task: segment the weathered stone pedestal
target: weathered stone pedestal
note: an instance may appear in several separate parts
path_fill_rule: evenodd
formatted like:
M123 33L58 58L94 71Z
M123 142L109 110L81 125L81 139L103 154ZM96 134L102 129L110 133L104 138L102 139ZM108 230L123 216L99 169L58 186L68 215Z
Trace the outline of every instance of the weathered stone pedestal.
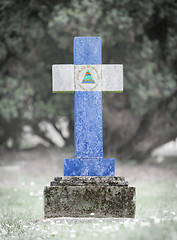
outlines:
M92 217L111 218L133 218L135 215L135 187L129 187L127 181L125 181L124 177L94 177L90 176L84 177L75 177L65 176L63 177L55 177L50 186L46 186L44 190L44 213L45 217L49 218L58 217Z
M115 159L103 159L103 135L102 112L102 91L113 92L123 92L123 66L120 64L114 64L102 65L101 37L76 37L74 40L74 64L68 65L55 64L52 68L53 92L74 92L74 111L75 145L75 150L74 159L64 159L64 177L56 177L49 187L45 187L44 194L44 211L45 217L53 218L54 217L68 217L123 218L133 218L135 215L135 187L128 187L128 182L122 177L114 177L115 171Z

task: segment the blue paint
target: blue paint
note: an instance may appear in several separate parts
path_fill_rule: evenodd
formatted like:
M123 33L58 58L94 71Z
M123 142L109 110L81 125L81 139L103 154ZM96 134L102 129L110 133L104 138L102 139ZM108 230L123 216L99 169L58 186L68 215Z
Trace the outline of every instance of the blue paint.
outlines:
M102 64L102 60L101 43L101 38L99 37L75 37L74 40L74 64L77 65L85 65L89 64L91 65L98 64Z
M75 92L74 106L75 126L75 158L102 158L103 156L103 135L102 128L103 130L102 123L102 92L83 91L77 91L79 92Z
M103 158L103 135L102 128L103 130L102 123L102 92L94 91L76 91L74 98L74 106L75 128L75 158ZM74 37L74 65L98 64L102 64L101 43L101 37Z
M75 159L64 159L64 176L114 176L115 168L115 164L114 159L103 159L103 137L102 114L102 91L76 91L74 98L74 106L75 128ZM87 65L102 64L101 43L101 37L74 37L74 65Z
M65 159L64 162L64 176L114 176L115 174L115 168L114 170L115 160L113 159L102 159L104 158L99 159L95 158L97 159Z

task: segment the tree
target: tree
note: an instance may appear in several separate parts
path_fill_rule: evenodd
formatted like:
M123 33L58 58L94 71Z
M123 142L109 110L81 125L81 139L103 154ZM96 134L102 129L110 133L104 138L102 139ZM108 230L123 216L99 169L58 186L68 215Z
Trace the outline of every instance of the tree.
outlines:
M125 90L123 94L103 94L104 104L104 148L106 153L116 153L120 159L132 159L143 160L156 147L172 139L176 138L177 134L176 118L177 114L177 72L176 68L177 50L176 24L177 18L177 5L175 1L157 0L143 2L139 0L135 2L128 0L121 1L109 0L94 0L52 1L34 0L22 1L14 0L10 1L4 1L0 3L0 52L0 60L2 68L0 77L1 81L0 94L1 98L0 109L0 143L5 146L8 138L13 138L15 147L18 143L22 130L22 126L26 124L30 125L36 133L48 140L39 127L39 123L44 120L51 122L56 129L62 134L61 130L57 126L58 116L63 116L69 119L71 137L68 144L72 141L73 131L73 94L51 94L51 63L72 63L72 44L74 36L101 36L103 45L103 63L124 63L124 76Z

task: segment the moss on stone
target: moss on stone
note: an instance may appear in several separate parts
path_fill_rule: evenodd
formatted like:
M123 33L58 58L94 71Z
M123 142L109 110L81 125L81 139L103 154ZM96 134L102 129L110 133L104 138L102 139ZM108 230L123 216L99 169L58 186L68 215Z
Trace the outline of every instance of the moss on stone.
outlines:
M135 216L135 188L125 185L114 185L111 181L115 180L115 182L121 178L117 179L107 177L107 181L111 184L106 185L106 178L100 179L94 179L94 177L88 178L87 179L83 178L84 184L79 184L82 182L82 178L73 179L71 176L70 182L68 176L66 180L61 178L62 184L57 186L53 186L45 187L44 192L44 209L45 217L122 217L131 218ZM94 213L94 216L89 214ZM74 180L76 184L73 185ZM93 183L91 186L91 181ZM89 181L89 184L86 182Z

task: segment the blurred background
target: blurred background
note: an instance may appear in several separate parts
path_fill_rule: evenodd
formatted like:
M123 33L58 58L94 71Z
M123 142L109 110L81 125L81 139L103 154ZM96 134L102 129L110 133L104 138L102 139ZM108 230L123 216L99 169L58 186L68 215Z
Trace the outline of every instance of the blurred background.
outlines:
M134 1L128 0L119 1L113 0L75 0L71 1L45 0L1 0L0 5L0 149L1 153L16 150L24 150L39 147L45 148L54 147L68 149L74 153L74 97L73 93L57 94L52 94L51 87L51 65L56 63L61 64L73 64L73 37L78 36L102 36L103 63L120 63L124 65L124 90L123 94L103 93L104 155L114 156L120 160L133 160L137 162L141 162L150 157L155 156L158 161L163 161L164 156L169 155L177 159L177 147L175 141L177 134L177 36L177 4L175 0L160 0L144 1L138 0ZM166 143L169 143L163 148L151 152ZM159 151L164 153L159 156Z
M152 0L148 1L136 0L20 0L0 0L0 207L0 234L3 239L52 239L73 239L73 232L69 235L73 227L76 239L104 239L117 239L117 235L123 239L132 239L133 233L136 240L147 239L176 239L177 233L177 210L176 206L177 192L177 57L177 0ZM106 158L116 158L116 175L122 175L131 185L136 187L136 225L130 226L125 221L125 228L119 225L111 232L109 227L104 229L98 225L94 227L88 225L88 231L84 230L86 225L78 226L56 228L55 224L48 227L38 224L36 219L43 219L43 189L54 177L63 175L63 159L74 157L74 94L70 93L52 94L51 64L73 64L73 40L75 36L100 36L102 40L103 64L124 64L124 90L123 94L109 93L103 93L104 156ZM97 237L93 238L97 228L100 232Z

